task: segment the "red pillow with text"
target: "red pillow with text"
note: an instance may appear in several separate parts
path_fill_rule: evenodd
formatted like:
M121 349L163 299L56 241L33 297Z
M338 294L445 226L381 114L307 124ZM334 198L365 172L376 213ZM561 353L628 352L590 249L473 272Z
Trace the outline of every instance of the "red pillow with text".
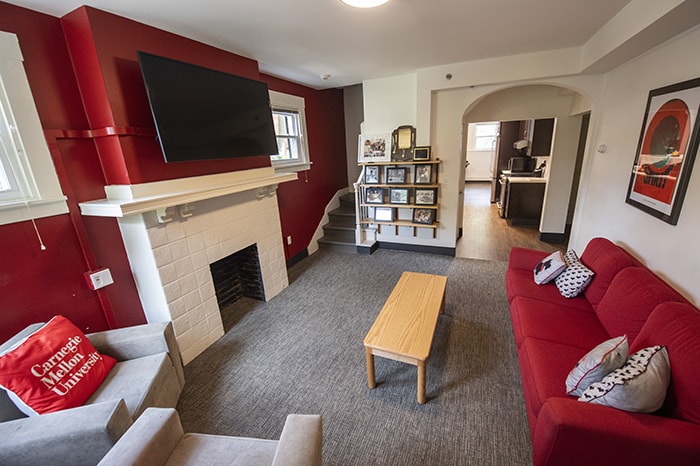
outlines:
M0 356L0 385L8 391L20 410L29 415L44 414L70 408L81 406L100 385L117 361L113 358L99 353L84 334L72 322L60 315L54 317L45 325L8 351Z

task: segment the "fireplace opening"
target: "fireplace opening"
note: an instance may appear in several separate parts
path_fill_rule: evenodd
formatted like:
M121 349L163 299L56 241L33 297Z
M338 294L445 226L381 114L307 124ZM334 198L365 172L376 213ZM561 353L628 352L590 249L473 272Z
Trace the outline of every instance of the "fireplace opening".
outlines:
M262 276L259 259L257 245L253 244L211 264L210 269L213 281L219 309L223 310L243 297L251 298L260 301L265 301L265 296Z

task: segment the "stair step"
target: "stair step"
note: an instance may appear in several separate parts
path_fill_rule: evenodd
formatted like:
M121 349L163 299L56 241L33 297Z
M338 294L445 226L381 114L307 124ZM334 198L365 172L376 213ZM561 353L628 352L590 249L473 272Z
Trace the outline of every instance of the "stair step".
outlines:
M324 226L323 225L324 233L324 238L329 240L349 242L354 244L355 240L355 229L348 227L337 227L329 224Z
M357 253L357 249L354 242L350 243L346 242L327 239L324 237L318 240L319 246L322 248L339 252L353 253Z
M354 211L355 207L355 194L353 193L348 193L339 197L341 208L344 207L348 208Z

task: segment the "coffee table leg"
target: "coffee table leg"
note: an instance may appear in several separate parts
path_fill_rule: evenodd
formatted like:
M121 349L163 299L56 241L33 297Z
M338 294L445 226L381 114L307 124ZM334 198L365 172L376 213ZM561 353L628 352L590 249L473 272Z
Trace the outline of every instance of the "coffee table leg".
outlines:
M365 348L366 352L367 375L368 383L368 387L373 390L376 386L375 375L374 360L374 356L370 348Z
M423 404L426 402L426 365L425 361L417 361L417 399L418 403Z

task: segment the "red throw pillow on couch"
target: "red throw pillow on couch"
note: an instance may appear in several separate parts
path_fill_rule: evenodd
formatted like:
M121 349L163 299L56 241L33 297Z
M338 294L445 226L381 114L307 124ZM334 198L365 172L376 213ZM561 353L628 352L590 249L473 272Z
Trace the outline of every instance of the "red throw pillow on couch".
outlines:
M43 414L83 405L102 382L116 362L114 358L99 353L81 331L64 316L55 316L49 322L6 353L0 356L0 386L12 393L27 406L17 406L27 414Z

